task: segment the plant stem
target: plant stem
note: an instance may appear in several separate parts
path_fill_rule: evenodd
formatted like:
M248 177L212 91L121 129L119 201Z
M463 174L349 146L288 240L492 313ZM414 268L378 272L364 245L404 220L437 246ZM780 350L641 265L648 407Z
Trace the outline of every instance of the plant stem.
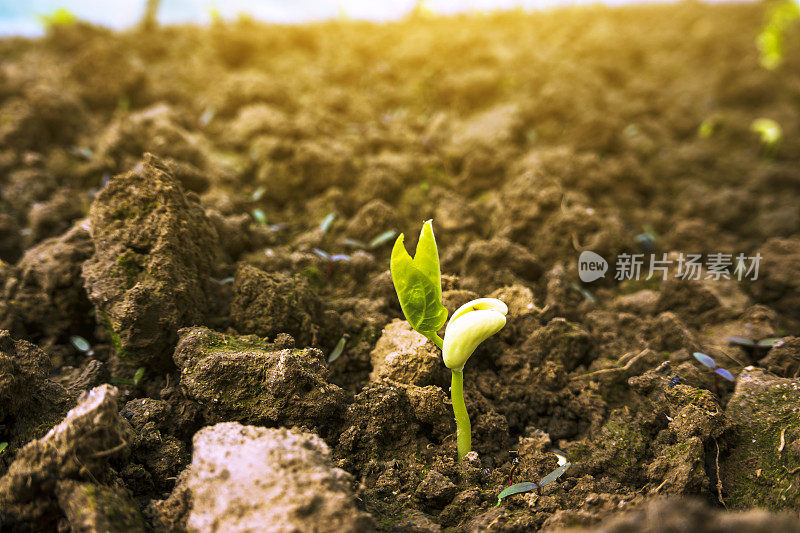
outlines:
M443 348L443 339L436 333L434 333L430 339L441 351Z
M452 370L451 393L452 404L456 422L457 434L458 461L461 461L464 456L471 451L471 425L464 400L463 391L463 372Z

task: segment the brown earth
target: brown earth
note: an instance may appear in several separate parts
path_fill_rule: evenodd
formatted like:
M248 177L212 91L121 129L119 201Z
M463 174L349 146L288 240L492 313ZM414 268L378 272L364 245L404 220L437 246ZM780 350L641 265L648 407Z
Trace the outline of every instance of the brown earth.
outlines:
M600 528L605 531L776 531L797 528L800 485L800 29L788 27L785 64L773 72L760 68L755 43L767 3L678 4L435 17L419 12L400 22L379 25L345 20L297 26L263 25L245 17L204 27L165 27L116 33L83 23L52 27L44 39L0 39L0 443L0 531L118 531L243 530L267 516L279 531L516 531ZM510 308L507 327L480 346L464 371L475 453L457 463L448 374L437 349L404 323L387 268L392 239L370 242L388 231L404 232L412 249L422 221L432 217L442 260L444 305L451 311L474 297L495 296ZM762 253L758 280L579 281L576 258L585 249L612 260L620 253ZM557 482L496 504L498 493L511 482L536 481L555 468L555 447L573 464ZM765 150L749 126L758 117L774 118L784 129L781 145ZM690 355L704 351L738 378L735 384L716 379ZM773 349L730 346L728 337L786 337ZM343 337L346 348L334 362L326 359Z

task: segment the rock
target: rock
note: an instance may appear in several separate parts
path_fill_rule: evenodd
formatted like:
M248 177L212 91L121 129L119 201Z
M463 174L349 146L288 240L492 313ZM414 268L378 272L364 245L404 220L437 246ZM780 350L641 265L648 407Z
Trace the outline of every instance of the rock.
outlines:
M405 384L421 386L432 385L440 385L445 386L447 381L447 370L442 361L438 349L426 338L412 329L408 322L396 319L384 328L382 335L375 346L370 355L373 369L370 375L371 380L387 379Z
M700 345L689 327L675 314L671 312L662 312L647 324L649 343L656 350L672 352L682 349L686 349L690 352L694 352L701 349Z
M90 212L91 233L96 253L83 265L83 275L89 298L96 307L98 318L103 321L120 358L134 365L164 367L169 365L168 351L175 343L178 328L201 322L208 304L209 279L220 253L217 235L195 198L185 195L180 185L157 158L147 153L142 164L128 173L113 178L94 200Z
M40 437L53 425L59 421L74 403L74 399L66 389L48 379L52 367L49 357L38 347L23 340L14 341L8 331L0 330L0 423L8 423L9 446L11 451L33 439Z
M144 533L145 529L142 517L135 503L124 489L79 482L72 480L66 480L57 482L55 492L60 506L66 516L71 532L76 533L90 533L100 531L110 533Z
M772 513L762 510L750 510L742 512L730 512L720 509L715 509L698 499L678 498L672 497L654 499L630 511L613 514L598 524L585 528L576 527L563 529L549 521L544 525L553 527L561 533L626 533L634 531L644 533L665 533L675 531L690 531L700 533L710 533L742 531L764 533L779 531L790 533L800 532L800 525L791 513Z
M234 296L231 306L231 315L235 328L241 333L273 338L279 333L287 333L293 336L300 345L318 344L321 331L332 327L325 323L332 321L326 313L322 302L313 291L307 279L301 275L293 276L278 273L272 274L246 264L241 264L236 272L233 288Z
M359 532L372 530L372 520L357 509L351 489L351 476L345 472L329 465L329 448L314 434L281 428L269 429L230 422L204 428L193 439L193 458L185 483L191 493L192 505L187 524L189 530L212 532L280 531Z
M540 364L545 360L559 362L567 371L571 371L581 365L589 362L595 349L595 341L591 334L581 326L561 318L555 318L542 327L534 331L529 338L522 343L522 351L528 354L530 361Z
M502 287L491 293L489 297L496 298L502 301L507 305L509 310L508 314L510 318L516 318L533 313L541 312L541 309L537 307L534 297L533 292L529 287L521 285L512 285L510 286Z
M461 277L471 276L478 280L481 287L492 289L505 285L513 285L522 282L536 282L542 274L542 268L538 260L529 250L522 246L503 238L495 238L491 240L472 241L466 250L461 267Z
M748 366L739 375L734 393L727 405L725 413L733 428L733 434L728 455L720 464L720 476L726 491L726 501L731 508L761 507L774 510L795 510L800 504L800 489L794 477L786 474L800 468L800 457L789 452L788 446L800 436L800 380L776 377L756 367Z
M233 420L262 425L284 425L316 427L327 430L336 424L345 407L345 391L328 381L328 372L322 352L312 348L296 349L266 342L253 336L232 336L220 334L204 328L188 328L180 331L180 340L174 355L174 361L181 372L181 387L187 397L197 402L203 407L205 419L210 423Z
M345 232L348 237L368 243L372 239L386 231L395 230L400 226L399 218L395 210L392 206L380 199L374 199L359 209L348 223Z
M87 40L84 46L70 56L69 75L75 83L84 101L93 109L118 106L121 99L132 98L142 93L145 70L143 65L122 40L103 39L105 40Z
M280 136L290 135L292 130L292 122L285 112L274 106L262 103L242 107L239 111L237 117L231 122L229 127L232 138L238 145L245 146L256 136L270 134Z
M14 335L27 338L47 345L57 342L66 342L66 337L72 332L90 330L93 321L90 316L91 305L86 297L81 276L82 263L92 256L93 246L88 229L84 224L78 223L64 235L46 240L27 251L17 265L4 287L0 287L0 328L10 329Z
M416 491L416 495L424 501L437 507L441 508L450 503L457 493L457 487L451 480L436 470L431 470L417 487Z
M189 132L178 113L167 104L160 103L119 117L112 122L99 138L95 159L104 162L110 172L117 172L134 166L143 153L151 153L160 158L169 158L194 165L199 168L205 168L207 161L206 155L211 149L199 134Z
M111 377L106 366L100 361L96 359L92 359L87 364L85 368L79 373L75 379L70 381L69 384L64 384L72 391L85 391L108 382Z
M15 217L5 213L0 213L0 262L15 263L21 255L22 249L22 240L21 229Z
M171 482L189 462L190 456L186 443L174 436L177 428L170 404L166 401L149 398L130 400L121 411L122 416L129 420L134 430L134 437L131 444L133 462L140 464L146 471L160 491L169 490L175 485ZM142 477L137 473L136 477Z
M759 267L758 278L747 284L756 300L760 303L766 304L778 311L796 315L800 312L800 239L771 238L763 247L758 250L762 257Z
M124 457L128 452L132 436L130 425L119 416L117 406L118 390L110 385L103 385L81 395L78 405L67 414L63 421L49 431L45 436L29 443L19 451L4 476L0 480L0 522L14 529L14 524L21 523L42 530L52 529L59 515L57 497L55 490L56 482L68 480L82 481L86 476L98 485L111 480L111 471L108 467L108 461L116 457Z
M212 209L205 212L214 226L219 236L219 241L225 252L231 259L236 260L246 251L252 249L258 249L269 242L271 237L268 233L260 231L269 229L258 225L254 226L252 216L248 213L243 213L226 217L219 211Z
M561 263L557 263L546 273L545 278L546 289L545 308L550 310L550 316L561 316L573 321L581 318L583 308L590 306L594 303L586 294L581 292L580 285L576 284L572 277Z
M37 243L47 238L58 236L69 230L74 221L85 216L88 204L81 193L69 187L63 187L55 192L47 201L34 203L28 211L28 225L30 229L29 242Z
M717 297L701 282L678 279L669 279L661 283L661 291L656 306L658 312L672 311L683 320L692 325L702 325L718 317L721 311L721 304Z
M348 409L335 453L342 466L349 469L369 468L370 461L385 461L387 457L396 458L413 458L432 441L440 442L455 430L452 412L446 402L446 396L440 388L432 386L426 387L407 386L384 381L379 381L368 385L355 396L353 403Z
M345 191L353 186L357 175L354 163L356 159L353 147L342 140L328 137L321 137L317 139L305 139L299 140L279 139L277 151L271 159L264 158L257 172L255 183L268 184L270 201L282 204L298 198L298 191L303 191L303 197L312 198L332 187L337 187Z
M25 403L31 391L38 389L50 374L52 366L49 357L40 349L36 346L23 340L14 341L8 331L0 330L0 420L16 413L20 405Z
M40 150L48 148L55 144L67 144L72 142L88 122L85 109L77 97L61 87L48 86L37 84L26 90L24 96L7 98L0 107L0 115L3 119L0 129L0 145L16 148L20 150Z
M614 301L614 307L620 311L627 312L642 316L651 315L655 313L659 294L654 291L645 289L631 294L618 296Z
M759 365L771 372L783 377L789 377L796 378L800 372L800 338L796 337L787 337L776 343L764 358L759 361Z

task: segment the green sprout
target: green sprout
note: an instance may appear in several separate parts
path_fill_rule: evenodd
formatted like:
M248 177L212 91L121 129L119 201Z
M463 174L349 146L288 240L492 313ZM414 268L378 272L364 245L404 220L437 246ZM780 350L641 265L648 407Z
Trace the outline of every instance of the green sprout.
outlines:
M91 346L88 341L84 338L80 336L75 335L70 337L70 341L73 346L78 350L82 352L91 352Z
M145 367L139 367L134 374L133 378L131 379L120 377L113 377L109 379L109 382L115 384L121 384L134 386L138 386L145 373Z
M699 138L705 139L710 138L713 134L717 126L717 122L715 118L705 118L698 127L697 133Z
M499 300L492 298L476 299L461 306L452 316L447 324L443 340L437 333L445 325L448 313L441 301L441 275L437 248L432 228L432 220L424 223L414 257L410 256L404 247L404 234L400 235L395 242L391 257L391 270L392 278L404 315L412 328L430 340L442 350L444 363L452 372L451 395L457 430L457 445L459 462L471 449L471 425L463 396L463 369L467 361L479 344L502 329L506 322L507 306Z
M756 45L760 53L760 65L766 69L775 71L783 61L785 53L785 32L789 25L796 20L800 19L800 5L794 0L784 0L771 6L767 14L766 21L761 31L756 38Z
M700 352L695 352L693 355L699 362L714 372L714 385L716 394L719 395L718 376L721 376L728 381L735 382L735 377L727 370L718 366L716 362L712 357Z
M760 358L762 354L767 353L772 347L783 345L783 337L774 337L758 340L735 336L726 338L730 345L737 346L749 354L753 359Z
M259 225L264 226L268 226L268 218L265 212L261 208L257 208L252 211L252 215L255 220Z
M320 231L326 233L330 230L331 226L336 218L336 213L329 213L322 222L320 226Z
M760 141L764 152L768 154L773 154L782 140L782 129L779 123L774 120L767 118L758 118L751 123L750 130L759 135Z
M41 14L37 15L39 23L46 29L57 27L61 27L70 26L76 23L78 19L76 15L64 7L56 8L51 14Z
M331 363L337 359L341 356L344 350L346 343L346 339L343 335L340 339L328 358L328 363Z
M0 442L0 453L2 453L8 446L8 442Z
M535 482L523 482L512 485L503 490L498 496L498 501L496 505L499 506L504 498L512 495L531 491L535 490L541 494L541 489L545 486L557 480L571 465L563 454L554 452L558 459L558 463L556 469L551 472L537 483Z

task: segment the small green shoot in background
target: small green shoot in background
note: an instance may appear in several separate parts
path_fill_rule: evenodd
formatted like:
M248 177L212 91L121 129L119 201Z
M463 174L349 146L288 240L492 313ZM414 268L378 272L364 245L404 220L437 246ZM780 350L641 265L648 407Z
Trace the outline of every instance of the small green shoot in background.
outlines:
M73 346L78 350L82 352L86 353L91 351L91 347L88 341L84 338L80 336L75 335L70 337L70 341Z
M714 372L714 382L715 392L718 396L719 394L718 375L729 381L735 382L735 377L727 370L718 366L716 362L712 357L700 352L695 352L693 355L699 362Z
M767 118L757 118L751 123L750 130L759 135L761 146L765 155L771 156L775 154L781 142L783 136L783 132L779 123L774 120Z
M323 233L327 233L330 229L332 225L336 218L335 213L329 213L325 218L321 224L320 229Z
M783 63L785 52L785 35L788 27L800 18L800 6L796 0L783 0L770 6L766 15L766 20L762 29L756 38L756 45L760 53L759 61L762 67L768 70L775 70Z
M268 219L266 214L261 208L257 208L252 211L252 215L254 219L259 225L264 226L268 226Z
M503 499L511 495L529 492L535 490L540 493L542 488L557 480L571 465L563 455L554 452L558 459L558 464L555 470L551 472L537 483L535 482L523 482L512 485L503 490L498 496L497 506L501 505Z
M52 28L69 26L75 24L78 19L76 15L64 7L60 7L48 14L40 14L36 16L41 26L46 30Z
M128 385L134 386L138 386L143 377L145 373L145 367L139 367L134 374L133 378L129 379L120 377L112 377L109 381L110 383Z
M328 358L328 363L332 363L341 356L344 350L346 343L346 339L343 335L331 353Z

